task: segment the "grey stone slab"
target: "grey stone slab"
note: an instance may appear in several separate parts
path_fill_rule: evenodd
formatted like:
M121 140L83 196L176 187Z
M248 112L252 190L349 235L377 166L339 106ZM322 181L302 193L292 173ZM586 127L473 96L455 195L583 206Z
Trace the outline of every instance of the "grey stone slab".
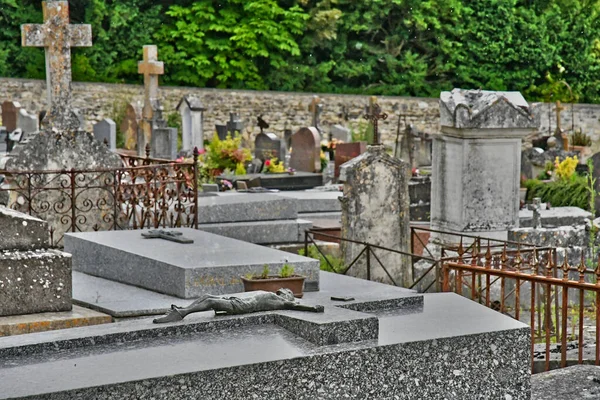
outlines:
M379 339L328 346L321 346L302 340L267 318L261 320L258 315L230 318L196 316L217 321L238 321L225 329L202 331L187 329L194 325L186 321L166 327L152 327L149 320L135 320L110 326L81 328L75 331L28 335L22 338L0 339L0 351L6 364L0 367L1 385L0 398L20 398L31 395L43 399L91 398L222 399L272 398L291 399L387 398L402 399L443 399L494 398L524 400L530 398L529 369L529 327L452 293L425 297L424 307L376 314L380 322ZM114 341L103 342L90 335L86 341L84 333L94 332ZM75 337L83 346L70 346L59 338ZM125 340L120 332L125 326L138 332ZM147 330L156 331L152 337L147 334ZM48 346L43 352L41 343ZM254 324L243 324L252 319Z
M341 192L292 191L291 191L277 193L278 196L295 199L297 202L297 207L298 213L327 212L341 212L341 203L338 199L342 196Z
M71 255L57 250L37 250L29 251L0 251L0 316L4 316L47 312L70 311L72 307L71 302Z
M81 272L73 271L72 277L73 281L73 302L92 309L105 313L117 318L159 315L166 313L170 308L171 304L176 303L181 300L176 297L163 294L137 287L89 275Z
M0 206L0 225L2 228L2 233L0 236L0 250L30 250L48 248L50 240L49 234L48 225L45 221L17 211L7 208L4 206Z
M200 230L227 237L250 243L261 244L297 243L304 240L304 232L312 227L312 222L302 219L295 219L291 220L264 221L209 224L199 224Z
M557 399L566 400L596 399L600 398L600 367L588 365L579 365L533 375L531 379L532 393L531 400L553 400Z
M586 223L585 219L591 219L593 215L589 212L577 207L554 207L548 210L544 209L540 209L540 215L543 227L552 227L565 226L582 225ZM533 227L533 210L523 209L519 211L519 227L524 228Z
M318 290L319 282L319 263L315 260L194 229L179 228L185 237L194 240L194 244L182 244L160 239L145 239L140 235L145 230L72 233L65 235L65 250L73 255L73 269L84 273L134 285L162 293L184 298L197 297L207 293L214 294L236 293L243 290L240 276L261 271L265 263L273 270L278 270L286 263L293 266L297 274L306 276L305 291Z
M341 211L339 212L327 212L305 213L300 213L299 215L301 219L312 221L314 225L314 220L320 220L325 219L341 221Z
M297 203L291 199L272 194L241 194L199 198L198 202L199 212L199 224L207 224L227 222L262 221L277 220L293 220L297 218Z

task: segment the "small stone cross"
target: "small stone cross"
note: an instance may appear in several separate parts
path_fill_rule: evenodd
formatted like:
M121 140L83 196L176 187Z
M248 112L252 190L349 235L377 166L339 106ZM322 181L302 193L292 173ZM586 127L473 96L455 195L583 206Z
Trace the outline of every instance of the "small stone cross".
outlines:
M47 94L49 111L44 119L44 125L50 128L56 128L59 133L66 131L73 131L79 129L80 125L79 120L71 108L71 47L88 47L92 45L92 34L91 25L70 25L68 1L42 1L44 24L22 24L22 47L44 47L46 55Z
M144 89L145 87L144 103L140 125L141 134L138 139L138 156L142 156L146 145L151 143L152 135L152 121L154 117L154 104L158 96L158 76L164 73L164 66L163 62L157 60L157 46L153 45L145 45L143 48L143 61L138 62L138 73L144 75Z
M531 204L528 204L527 208L532 211L533 211L533 220L532 224L533 229L539 229L542 227L540 209L541 211L541 198L537 197L536 196Z
M378 103L371 103L369 109L370 107L370 112L363 117L368 121L372 122L373 126L373 145L380 145L379 139L378 128L378 121L387 119L388 115L381 112L381 108Z
M555 110L556 114L557 132L561 133L562 132L561 121L561 112L566 109L564 108L566 107L562 106L560 101L556 101L556 108Z
M313 96L313 99L309 105L309 106L308 110L311 112L312 116L312 125L320 131L319 124L320 126L320 115L324 106L321 103L320 98L317 96Z
M140 235L145 238L150 239L158 238L183 244L190 244L194 242L192 239L185 238L181 232L174 231L160 230L149 230L148 232L144 232Z

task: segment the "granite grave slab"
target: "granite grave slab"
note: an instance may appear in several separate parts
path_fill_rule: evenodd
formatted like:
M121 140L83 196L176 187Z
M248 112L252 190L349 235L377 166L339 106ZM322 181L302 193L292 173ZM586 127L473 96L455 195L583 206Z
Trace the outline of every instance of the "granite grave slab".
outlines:
M548 210L543 207L540 211L541 222L543 227L553 227L564 226L583 225L586 223L586 219L592 219L592 214L589 212L577 207L554 207ZM524 228L533 227L533 210L523 209L519 211L519 227Z
M194 244L182 244L158 239L145 239L140 235L147 230L74 233L65 234L65 250L73 255L73 270L183 298L192 298L207 294L224 294L243 291L240 277L248 273L259 273L266 263L274 271L279 270L286 262L294 267L297 274L306 276L305 291L314 291L319 289L319 262L315 260L198 230L186 228L176 229L187 238L194 240Z

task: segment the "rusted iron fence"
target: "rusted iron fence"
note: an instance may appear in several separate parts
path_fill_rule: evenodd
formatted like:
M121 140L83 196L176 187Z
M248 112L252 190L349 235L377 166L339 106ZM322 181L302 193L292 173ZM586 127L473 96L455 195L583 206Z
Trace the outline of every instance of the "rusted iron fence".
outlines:
M109 169L34 171L0 171L0 175L5 175L5 181L0 190L0 198L4 198L7 207L48 221L53 246L61 247L64 233L85 231L134 229L168 227L198 227L197 151L191 161L178 163L172 161L130 156L122 156L125 166L121 168Z

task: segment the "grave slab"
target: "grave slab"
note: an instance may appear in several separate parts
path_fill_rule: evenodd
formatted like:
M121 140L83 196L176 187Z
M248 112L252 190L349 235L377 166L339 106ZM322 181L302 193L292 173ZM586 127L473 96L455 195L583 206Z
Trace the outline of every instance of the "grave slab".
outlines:
M547 210L542 208L540 211L541 222L543 227L554 227L563 226L582 225L586 223L585 220L592 218L592 214L578 207L557 207ZM528 228L533 226L533 210L523 209L519 211L519 227L524 228Z
M240 277L250 273L258 273L266 263L272 271L279 270L286 262L294 267L297 274L306 276L305 291L314 291L319 289L319 262L315 260L197 230L186 228L177 229L184 237L194 240L194 244L183 244L157 239L144 239L140 234L148 230L71 233L65 235L65 250L73 255L73 270L183 298L199 297L204 294L224 294L243 291Z
M0 237L0 251L5 250L31 250L45 248L49 246L50 239L49 235L48 224L44 221L26 214L15 211L4 206L0 206L0 225L4 233Z
M323 175L318 173L298 171L291 175L287 173L265 174L228 175L221 175L217 177L217 181L228 180L234 184L238 181L245 181L245 182L257 179L260 179L260 186L267 189L276 189L284 191L295 190L304 190L323 185Z
M532 391L532 400L552 400L556 399L567 400L595 399L600 398L600 367L588 365L579 365L533 375L531 379Z
M42 313L14 316L0 317L0 336L8 336L26 334L56 330L110 323L113 319L109 315L74 305L72 311L51 313Z
M352 278L323 273L324 291L306 294L307 302L323 302L326 311L321 315L295 312L294 316L308 324L282 326L281 318L291 312L273 312L227 317L214 317L211 312L192 315L179 323L156 327L149 318L114 324L0 339L0 355L6 364L0 365L0 398L22 398L33 395L40 399L94 398L113 399L134 398L177 399L335 399L344 398L367 399L445 399L497 398L519 400L529 399L529 328L525 325L452 293L419 296L394 287L365 281L362 293L354 287ZM328 331L328 327L351 333L372 333L377 328L376 339L337 343L313 342L309 332ZM333 290L337 295L353 295L357 299L354 306L362 311L341 310L321 296L330 296ZM380 293L388 295L388 302L375 301ZM352 335L341 333L333 338L348 339ZM313 325L312 318L322 318L321 324ZM374 301L364 301L363 295Z
M338 199L342 196L342 192L330 192L308 191L287 191L276 194L279 196L295 199L297 202L297 207L298 213L332 212L341 212L341 203Z
M312 227L312 223L304 219L295 219L291 220L234 222L230 223L204 224L199 225L200 230L250 243L261 244L295 243L304 241L304 232Z
M199 214L199 224L209 224L229 222L262 221L277 220L295 220L297 217L297 207L296 202L291 199L272 194L267 194L257 193L255 194L247 194L227 195L211 197L203 197L198 199Z

